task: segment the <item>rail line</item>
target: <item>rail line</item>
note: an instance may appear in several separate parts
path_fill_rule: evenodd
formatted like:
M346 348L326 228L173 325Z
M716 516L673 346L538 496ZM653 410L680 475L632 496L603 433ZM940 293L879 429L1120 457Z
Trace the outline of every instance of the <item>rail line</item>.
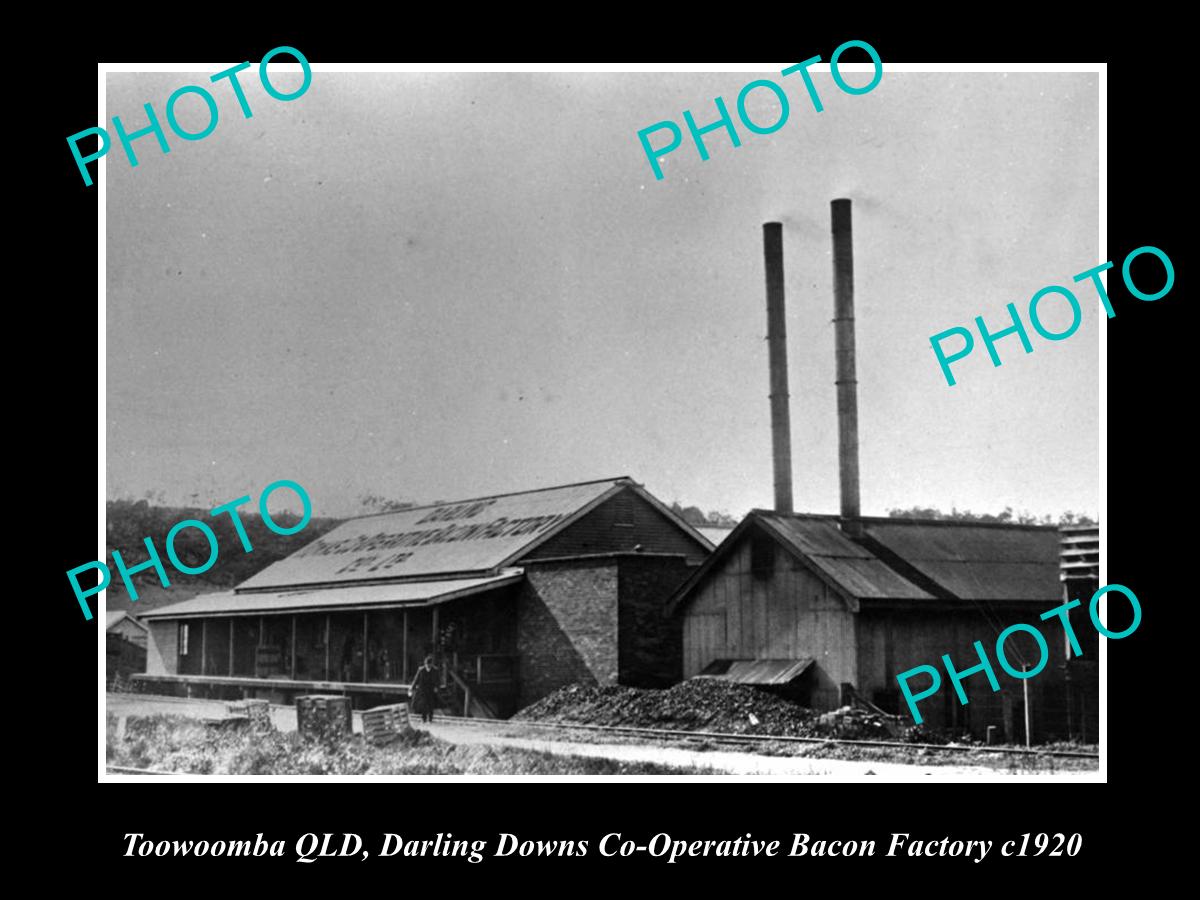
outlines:
M110 765L106 764L106 772L116 774L143 775L153 775L157 776L168 775L187 775L193 773L144 769L131 767Z
M552 731L620 735L649 739L701 742L753 747L771 743L833 745L920 750L941 753L993 753L1017 756L1040 756L1099 760L1098 752L951 744L909 743L904 742L823 737L809 737L738 733L558 722L543 722L507 719L475 718L437 714L434 721L445 724L518 728ZM188 774L106 766L117 773L155 775ZM289 707L272 704L272 709ZM355 720L361 714L356 709ZM176 699L155 697L152 699Z
M437 715L434 720L445 723L515 727L566 731L573 730L606 734L677 740L689 740L742 745L758 745L778 742L800 744L828 744L867 747L894 748L964 753L980 752L1030 756L1048 756L1070 758L1099 759L1099 754L1087 751L1048 750L1042 749L951 744L947 745L938 744L817 737L762 735L624 726L458 717Z

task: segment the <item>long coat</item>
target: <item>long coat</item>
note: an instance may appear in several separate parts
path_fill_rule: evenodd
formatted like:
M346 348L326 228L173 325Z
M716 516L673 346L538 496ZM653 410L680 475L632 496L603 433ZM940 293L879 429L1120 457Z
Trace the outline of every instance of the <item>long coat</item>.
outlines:
M411 708L414 713L419 714L431 713L435 709L436 698L435 690L436 684L436 669L427 669L423 665L418 671L410 689Z

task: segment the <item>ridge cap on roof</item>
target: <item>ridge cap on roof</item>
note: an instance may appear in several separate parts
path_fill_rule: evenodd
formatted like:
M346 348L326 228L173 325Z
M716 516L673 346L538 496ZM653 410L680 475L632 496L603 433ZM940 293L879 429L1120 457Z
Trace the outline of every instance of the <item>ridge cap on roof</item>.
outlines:
M1059 526L1051 524L1043 524L971 520L967 519L935 519L900 517L859 517L860 521L869 524L906 524L928 526L958 526L992 528L1057 531Z
M886 524L981 527L987 528L1022 529L1040 531L1057 531L1071 526L1061 526L1050 524L1042 524L986 521L946 518L942 519L907 517L875 516L859 516L856 520L866 524ZM763 508L754 508L747 515L757 514L776 517L783 519L818 520L836 523L843 521L843 517L835 514L793 512L789 513ZM1092 529L1100 526L1085 526Z
M825 513L794 512L782 512L768 508L752 508L749 513L777 516L784 518L807 518L836 519L840 518L838 515Z
M503 493L412 505L390 510L347 517L341 522L349 522L369 518L438 507L545 492L602 483L641 485L629 476L624 475L608 478L601 478L525 490L513 491Z

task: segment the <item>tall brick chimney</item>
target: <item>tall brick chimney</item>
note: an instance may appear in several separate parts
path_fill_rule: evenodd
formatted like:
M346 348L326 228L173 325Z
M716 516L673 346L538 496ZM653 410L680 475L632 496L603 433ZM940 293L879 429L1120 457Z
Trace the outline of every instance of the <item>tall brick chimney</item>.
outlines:
M775 507L776 512L793 513L793 497L789 403L783 256L781 223L771 222L763 225L768 331L770 394L774 475Z
M833 245L834 286L839 452L840 497L843 529L851 534L861 534L859 483L857 395L854 309L854 287L851 200L842 198L831 201L831 222Z

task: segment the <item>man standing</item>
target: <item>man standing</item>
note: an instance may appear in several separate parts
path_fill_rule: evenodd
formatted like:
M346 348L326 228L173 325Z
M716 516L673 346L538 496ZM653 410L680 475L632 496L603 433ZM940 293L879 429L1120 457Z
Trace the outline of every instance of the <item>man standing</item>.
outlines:
M433 713L435 704L436 673L433 666L434 659L431 655L425 657L423 665L417 670L416 676L410 688L410 707L412 711L421 714L423 722L432 722Z

